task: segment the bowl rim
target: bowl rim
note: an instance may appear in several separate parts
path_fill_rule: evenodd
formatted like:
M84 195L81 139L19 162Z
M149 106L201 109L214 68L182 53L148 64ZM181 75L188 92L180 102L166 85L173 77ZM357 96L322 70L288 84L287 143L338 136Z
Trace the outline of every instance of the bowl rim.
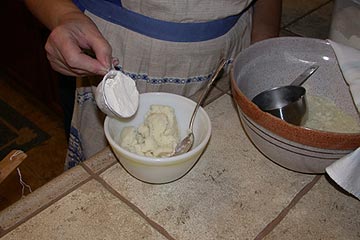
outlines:
M116 118L106 116L104 123L104 129L105 135L111 147L113 147L131 160L140 164L151 165L174 165L186 161L191 160L192 156L200 152L205 148L209 141L212 131L212 127L210 119L206 111L200 106L197 114L201 114L205 117L205 121L208 126L208 131L207 131L203 141L199 145L192 149L188 152L177 156L167 157L149 157L136 154L129 151L123 148L112 138L108 128L107 127L110 121L116 120ZM195 108L196 102L188 98L181 95L171 93L161 92L149 92L147 93L141 93L140 96L149 95L165 96L166 95L180 99L183 101L193 104Z
M264 112L249 99L244 94L237 85L235 76L234 75L234 64L241 55L246 51L258 44L254 44L236 56L230 68L230 81L232 94L235 101L245 115L253 121L265 129L287 140L317 148L331 149L352 150L360 146L360 133L341 133L324 131L302 127L290 124L268 113ZM275 39L270 39L262 41L277 41L286 38L292 38L308 40L313 40L311 38L289 37L283 37ZM313 39L315 41L326 43L326 40ZM300 137L302 136L308 136L306 137Z

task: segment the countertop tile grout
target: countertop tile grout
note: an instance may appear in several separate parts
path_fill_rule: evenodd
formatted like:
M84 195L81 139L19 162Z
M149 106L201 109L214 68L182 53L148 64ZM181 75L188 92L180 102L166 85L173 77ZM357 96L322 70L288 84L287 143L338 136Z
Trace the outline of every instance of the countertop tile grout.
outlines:
M118 199L124 203L131 209L141 217L152 227L161 234L165 237L170 240L175 240L168 231L159 224L154 221L150 218L138 207L118 192L111 186L100 176L100 172L94 173L89 167L84 164L82 164L82 166L92 177L94 179L100 183L105 189ZM115 163L110 166L113 166L117 163Z
M262 239L277 227L281 221L285 218L291 209L295 207L298 202L309 192L320 179L323 175L316 175L311 182L306 184L294 197L286 207L279 213L277 217L276 217L256 236L254 240L260 240Z
M86 162L83 162L79 163L79 166L83 167L84 170L91 175L91 176L96 177L100 175L107 170L113 166L117 164L119 164L119 163L116 159L116 161L108 165L97 171L96 172L91 169L87 164L86 166ZM111 148L110 151L112 151Z

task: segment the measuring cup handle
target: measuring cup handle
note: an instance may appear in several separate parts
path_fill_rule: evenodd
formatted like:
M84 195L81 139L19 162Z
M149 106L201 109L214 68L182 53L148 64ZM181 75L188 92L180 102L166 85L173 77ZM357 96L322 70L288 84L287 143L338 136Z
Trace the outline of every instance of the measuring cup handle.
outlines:
M314 64L307 69L293 81L290 85L295 86L301 86L319 67L319 65L315 64Z

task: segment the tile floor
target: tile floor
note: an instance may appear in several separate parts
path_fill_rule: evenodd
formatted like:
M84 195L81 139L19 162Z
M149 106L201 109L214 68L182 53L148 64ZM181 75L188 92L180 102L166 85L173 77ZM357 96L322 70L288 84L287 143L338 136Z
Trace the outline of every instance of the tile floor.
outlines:
M16 88L6 83L12 79L6 79L6 76L0 76L0 98L4 100L20 112L27 115L31 121L32 121L49 134L51 138L39 146L27 152L28 157L20 167L23 175L23 180L29 184L33 190L41 186L50 180L62 173L64 160L66 151L66 140L63 127L62 116L57 115L37 101L34 96L25 92L19 87ZM331 19L333 4L333 0L283 0L283 4L282 27L281 36L297 36L326 39L328 35ZM21 186L16 172L13 172L0 186L0 211L21 198ZM218 89L213 90L220 94L230 86L217 86Z

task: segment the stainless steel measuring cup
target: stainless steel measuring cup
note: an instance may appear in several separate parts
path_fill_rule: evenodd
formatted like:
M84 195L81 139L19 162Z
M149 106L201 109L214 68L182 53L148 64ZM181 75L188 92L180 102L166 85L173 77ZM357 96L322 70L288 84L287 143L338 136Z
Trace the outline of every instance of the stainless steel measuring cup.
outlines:
M300 86L318 69L318 65L314 64L307 69L300 75L289 85L285 86L277 87L264 91L257 95L251 101L256 104L260 109L273 115L280 118L285 121L295 125L301 125L306 118L307 114L306 91L305 87Z

